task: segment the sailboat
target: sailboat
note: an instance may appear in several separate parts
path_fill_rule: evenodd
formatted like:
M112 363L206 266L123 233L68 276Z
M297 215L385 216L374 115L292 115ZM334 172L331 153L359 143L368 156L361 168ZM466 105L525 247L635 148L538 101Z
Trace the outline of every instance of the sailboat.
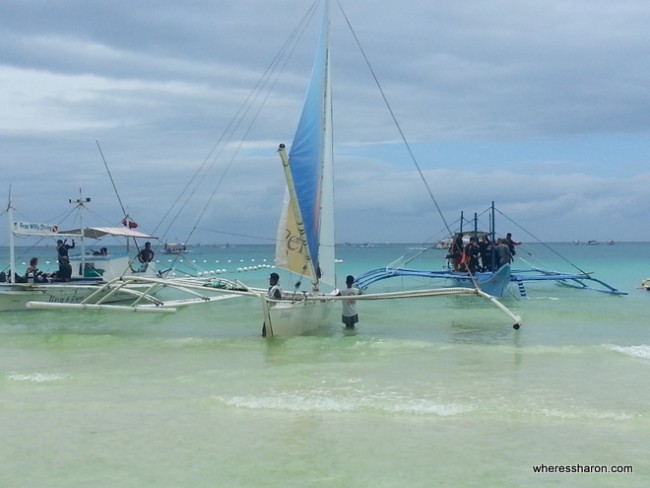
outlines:
M521 320L492 296L477 288L455 287L373 294L350 297L340 296L336 288L335 267L333 158L332 103L330 73L329 24L329 2L325 0L323 22L310 81L298 126L288 155L283 143L278 149L284 170L287 186L283 211L278 228L276 243L276 265L300 276L299 285L304 277L310 280L311 287L309 291L285 293L280 300L261 293L265 336L290 336L303 334L328 323L329 313L334 302L350 299L365 301L431 297L473 295L487 299L512 319L515 330L519 328ZM324 291L323 286L332 290L328 293Z
M283 209L277 231L276 248L276 265L298 275L301 281L308 278L311 289L303 292L296 291L285 295L282 300L276 300L265 295L261 296L266 336L281 336L302 334L326 324L333 301L323 299L322 287L331 289L330 297L337 294L335 276L333 162L332 115L329 45L329 24L328 1L324 5L323 22L308 89L297 129L289 153L283 143L278 148L287 184Z

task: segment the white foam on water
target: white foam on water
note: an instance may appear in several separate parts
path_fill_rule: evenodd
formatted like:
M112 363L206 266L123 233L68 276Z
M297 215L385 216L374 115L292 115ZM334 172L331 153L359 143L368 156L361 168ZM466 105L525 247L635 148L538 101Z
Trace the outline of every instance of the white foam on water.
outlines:
M470 412L474 410L474 407L455 403L442 404L430 401L431 400L411 400L409 401L404 401L390 407L386 406L385 410L395 413L429 414L434 414L440 416L454 416Z
M644 359L650 359L650 345L624 346L620 346L609 344L603 346L613 351L619 352L633 357Z
M46 373L13 373L8 375L7 379L14 381L32 382L39 383L51 382L63 380L64 376L58 374Z
M247 395L228 398L222 397L215 398L227 405L243 408L255 409L295 411L309 412L310 411L318 412L333 411L349 411L355 409L354 401L321 397L312 397L300 395L294 394L261 396Z
M577 410L567 411L556 409L542 409L541 411L543 415L550 417L566 419L583 419L606 420L629 420L635 417L634 416L625 412L586 410Z
M456 403L441 403L434 400L426 399L405 398L401 396L371 395L352 395L348 396L334 395L330 392L316 392L273 394L263 396L249 395L231 396L233 397L215 396L214 399L227 405L240 408L310 412L349 412L365 410L376 410L388 413L451 416L458 415L472 411L473 407Z

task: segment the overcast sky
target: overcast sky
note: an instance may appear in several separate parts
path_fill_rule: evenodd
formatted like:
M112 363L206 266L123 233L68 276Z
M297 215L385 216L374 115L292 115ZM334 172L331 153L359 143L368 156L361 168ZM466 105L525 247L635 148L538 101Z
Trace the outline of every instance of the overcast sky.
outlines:
M253 125L235 117L291 34L302 26L312 0L173 1L169 0L1 0L0 5L0 187L4 209L10 191L18 220L57 223L80 193L90 198L88 224L116 225L123 213L98 147L99 143L123 205L144 232L154 232L164 239L206 243L273 243L284 184L277 146L292 139L306 87L319 26L317 18L311 20L269 91ZM503 213L539 238L550 241L596 240L649 241L650 233L647 216L650 193L650 3L645 0L503 0L481 1L403 0L397 1L339 0L446 220L452 225L463 209L466 216L487 209L493 199ZM335 112L337 242L421 242L442 237L444 225L385 105L336 1L332 0L332 53ZM500 230L531 241L518 227L498 216ZM0 245L7 242L6 226L0 225ZM198 170L203 184L189 183ZM180 196L187 186L192 196Z

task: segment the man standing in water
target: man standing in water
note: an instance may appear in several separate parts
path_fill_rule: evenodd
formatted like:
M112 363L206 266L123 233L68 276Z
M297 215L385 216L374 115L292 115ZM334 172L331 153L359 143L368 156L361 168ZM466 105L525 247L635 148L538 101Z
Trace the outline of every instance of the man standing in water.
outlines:
M358 323L358 313L356 307L356 300L342 300L342 321L345 325L347 329L354 329L356 323ZM359 289L352 286L354 282L354 276L348 275L346 278L346 283L347 287L340 292L340 296L357 296L361 293Z
M281 288L279 284L279 275L274 272L270 274L269 281L269 288L267 293L267 297L273 299L278 300L282 300L282 292ZM262 329L262 336L266 338L266 325L264 322Z

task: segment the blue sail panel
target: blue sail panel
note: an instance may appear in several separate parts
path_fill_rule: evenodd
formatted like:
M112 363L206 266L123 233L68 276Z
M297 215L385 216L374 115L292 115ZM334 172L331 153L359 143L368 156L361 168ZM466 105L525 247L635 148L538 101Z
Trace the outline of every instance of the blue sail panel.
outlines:
M290 159L290 167L295 186L295 192L305 229L307 243L314 270L318 270L319 227L320 223L320 203L325 127L325 102L327 95L328 45L327 41L329 21L326 15L324 22L314 63L310 82L299 123L293 141L289 155Z

